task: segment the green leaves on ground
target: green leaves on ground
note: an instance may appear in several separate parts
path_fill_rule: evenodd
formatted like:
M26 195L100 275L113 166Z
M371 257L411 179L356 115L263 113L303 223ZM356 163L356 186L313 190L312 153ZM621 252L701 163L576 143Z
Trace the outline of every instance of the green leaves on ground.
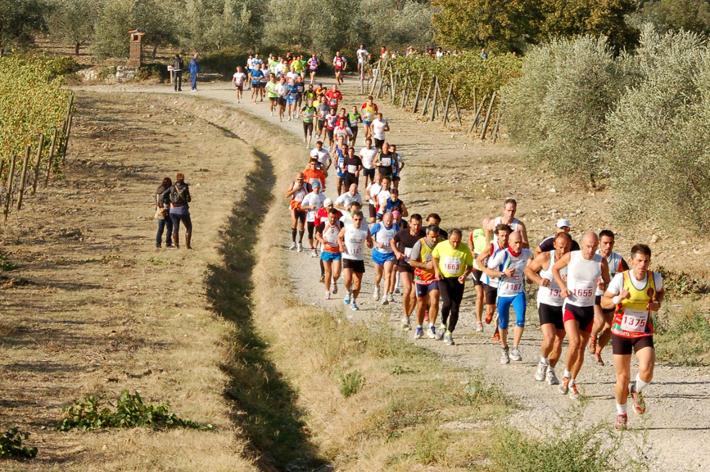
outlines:
M212 424L202 424L189 420L183 419L171 412L167 404L146 404L138 392L131 393L126 390L122 391L114 409L104 406L100 398L90 395L76 402L65 410L65 416L61 423L59 430L68 431L72 429L128 428L141 427L149 427L155 429L186 428L209 430L213 429Z
M4 432L0 437L0 459L31 459L36 457L38 451L37 448L24 446L23 442L29 437L29 433L20 431L17 427L13 427Z

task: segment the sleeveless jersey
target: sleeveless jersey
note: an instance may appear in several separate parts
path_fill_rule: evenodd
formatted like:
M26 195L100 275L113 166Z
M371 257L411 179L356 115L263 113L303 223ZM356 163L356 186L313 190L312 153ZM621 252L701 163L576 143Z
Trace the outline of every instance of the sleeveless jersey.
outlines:
M652 317L647 307L648 303L655 299L656 295L656 290L654 277L654 273L650 271L647 272L647 280L645 286L638 290L633 283L630 276L630 271L623 271L623 286L629 293L629 298L623 299L616 307L612 324L611 330L614 335L626 338L637 338L653 335L653 324Z
M432 283L436 280L434 271L429 271L419 268L415 268L414 273L415 281L420 284L424 285L428 285ZM432 252L434 248L429 246L425 237L418 241L421 247L419 261L425 263L432 261Z
M507 253L503 256L499 253L496 257L494 263L498 260L503 259L502 265L504 270L513 268L514 272L512 276L504 276L500 278L498 286L498 297L512 297L523 291L525 286L525 279L524 270L531 253L528 248L523 248L519 255L515 256L508 247L504 251Z
M325 252L334 253L340 253L340 249L338 243L338 236L340 232L340 225L336 220L336 223L332 225L327 221L324 221L324 227L322 233L322 237L325 242L323 249Z
M511 228L513 232L520 231L521 231L521 222L518 218L513 218L512 222L509 225ZM503 223L502 218L503 217L499 216L494 219L494 223L493 225L494 229L497 225ZM494 238L495 240L495 236L494 234Z
M597 285L601 276L601 267L602 257L595 253L591 260L583 259L581 251L572 251L570 254L570 261L568 265L567 278L567 287L570 294L565 300L565 304L569 304L581 307L589 307L594 305Z
M299 190L292 194L289 206L292 209L301 209L301 203L303 199L308 193L303 184ZM292 189L297 184L293 183Z
M542 278L550 281L550 285L547 287L540 285L537 294L537 300L538 306L542 303L550 306L561 307L565 300L561 297L560 288L553 277L552 268L555 262L555 251L554 249L549 252L550 256L548 267L541 270L539 274ZM560 271L563 280L567 280L567 267L565 267Z
M491 253L488 258L486 263L486 267L490 269L496 268L493 264L495 256L498 252L503 250L495 239L491 244ZM484 272L481 279L482 283L489 286L494 288L498 288L499 282L499 278L493 278ZM502 264L497 269L502 270Z
M378 222L372 229L372 235L374 238L375 242L383 244L385 248L378 248L373 249L379 252L384 254L388 254L393 253L393 250L391 249L390 242L394 237L398 230L397 226L393 223L390 228L386 228L384 224Z
M622 263L623 257L619 254L612 251L609 256L606 257L609 271L610 279L614 277L617 272L622 270ZM603 295L604 291L597 288L595 295L599 296ZM596 252L599 254L599 251Z
M352 225L348 225L344 235L344 243L346 251L342 256L343 258L351 260L364 260L364 247L368 232L367 229L362 229L356 228Z

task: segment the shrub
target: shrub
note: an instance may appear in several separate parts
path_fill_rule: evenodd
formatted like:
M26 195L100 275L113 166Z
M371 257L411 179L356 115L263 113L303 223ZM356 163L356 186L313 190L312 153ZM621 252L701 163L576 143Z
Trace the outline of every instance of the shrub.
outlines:
M14 427L3 433L0 437L0 459L10 458L13 459L31 459L36 457L38 451L37 448L24 446L23 442L29 437L29 433L20 431L18 428Z
M361 373L356 370L351 372L340 375L339 380L339 389L342 395L347 398L358 393L362 388L364 386L365 380Z
M607 118L607 137L611 141L607 156L613 184L625 196L616 207L618 216L628 221L636 219L639 214L656 222L681 221L701 231L710 229L710 152L707 145L710 140L710 56L705 38L697 34L685 32L659 34L647 27L642 34L641 45L636 55L629 59L638 71L634 86L627 91Z
M659 361L676 365L706 366L710 364L710 317L706 307L703 311L702 302L686 302L669 309L666 301L662 309L654 318L656 354Z

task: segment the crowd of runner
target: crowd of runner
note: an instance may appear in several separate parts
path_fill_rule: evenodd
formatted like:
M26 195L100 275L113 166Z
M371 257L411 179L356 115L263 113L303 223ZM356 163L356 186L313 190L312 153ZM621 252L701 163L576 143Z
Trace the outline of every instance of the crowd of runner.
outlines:
M652 313L659 309L664 293L661 275L649 270L651 251L645 244L633 245L628 262L614 250L615 237L613 231L585 232L578 243L570 237L571 223L564 218L556 222L557 232L535 246L530 243L524 223L516 218L517 202L513 199L504 200L501 215L483 219L481 226L465 236L460 229L442 230L439 214L420 215L408 208L399 196L399 184L405 164L395 145L387 140L389 124L371 95L360 106L345 107L339 86L348 61L338 52L332 60L336 83L327 88L314 80L320 64L318 57L250 57L245 71L238 67L233 80L240 101L245 85L251 85L251 102L268 100L271 113L283 120L302 120L304 144L309 148L305 166L286 191L291 217L290 250L309 253L320 264L320 279L326 300L338 294L342 276L343 303L352 311L359 311L368 250L373 268L373 300L386 306L401 296L403 329L412 329L416 340L426 336L455 346L454 333L459 319L466 282L472 282L475 292L475 331L480 332L493 322L493 341L500 345L500 364L522 361L520 345L526 324L527 284L538 286L536 296L542 340L534 380L558 386L560 392L578 400L580 393L578 382L587 349L597 364L604 365L603 350L611 342L616 375L616 428L627 427L627 399L630 395L635 413L645 413L643 390L651 382L655 360ZM556 372L565 337L568 344L561 381ZM356 54L360 71L371 57L362 45ZM632 352L636 355L640 370L632 380L630 370ZM335 189L326 188L327 176L335 173Z

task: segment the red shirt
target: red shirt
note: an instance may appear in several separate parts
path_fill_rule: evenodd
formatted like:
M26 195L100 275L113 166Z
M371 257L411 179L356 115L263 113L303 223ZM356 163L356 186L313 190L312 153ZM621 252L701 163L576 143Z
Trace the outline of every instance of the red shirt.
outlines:
M329 100L328 101L329 106L337 108L338 104L343 98L343 97L342 93L338 90L332 91L334 90L329 90L325 93L325 97Z

